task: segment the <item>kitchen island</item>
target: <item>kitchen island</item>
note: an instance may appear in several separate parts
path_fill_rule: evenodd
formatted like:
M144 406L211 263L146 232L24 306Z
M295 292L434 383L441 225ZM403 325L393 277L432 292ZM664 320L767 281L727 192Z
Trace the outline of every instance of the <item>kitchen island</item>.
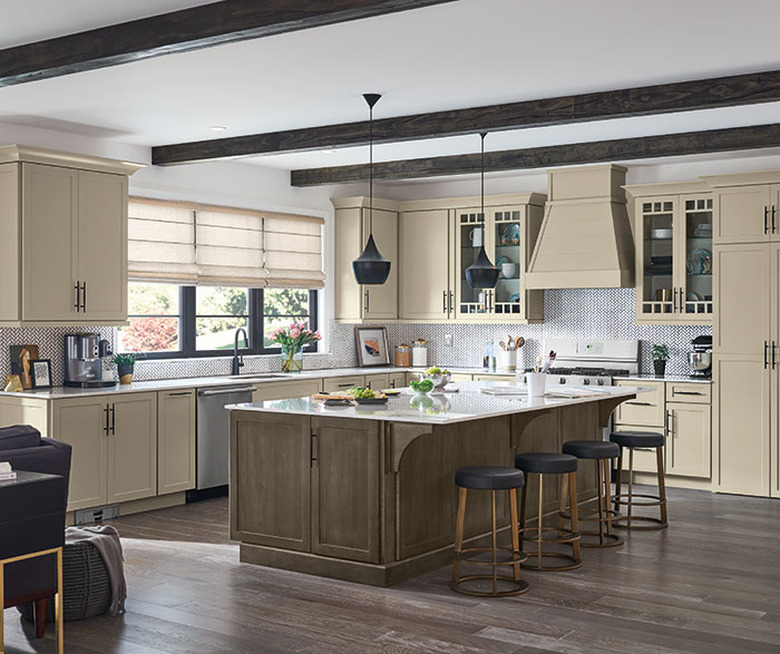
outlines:
M489 395L483 391L498 383L469 382L453 385L459 392L417 397L407 389L384 404L332 408L308 397L231 406L231 538L240 541L241 561L385 587L448 563L452 556L457 491L454 482L455 471L462 466L489 465L512 466L515 454L532 451L559 451L564 440L601 439L615 406L636 396L639 389L628 387L606 387L596 390L572 389L542 398ZM469 544L487 540L490 526L489 493L475 493L470 496L465 533ZM595 496L595 468L585 463L578 473L579 500ZM544 512L556 510L559 501L557 480L551 476L544 490ZM500 516L505 530L508 524L508 507L501 492ZM529 487L529 507L537 506L536 488Z

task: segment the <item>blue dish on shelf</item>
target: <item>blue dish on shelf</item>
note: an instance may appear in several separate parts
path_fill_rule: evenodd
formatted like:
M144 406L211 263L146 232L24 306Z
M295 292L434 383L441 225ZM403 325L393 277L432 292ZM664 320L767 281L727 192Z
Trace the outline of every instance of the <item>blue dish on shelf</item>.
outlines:
M508 300L510 302L518 302L520 301L520 297L519 293L515 293L510 296Z
M500 237L500 245L519 245L520 241L520 226L516 223L507 224L503 230Z
M702 248L697 248L691 252L687 260L686 265L687 272L690 274L711 274L712 268L712 256L709 250Z

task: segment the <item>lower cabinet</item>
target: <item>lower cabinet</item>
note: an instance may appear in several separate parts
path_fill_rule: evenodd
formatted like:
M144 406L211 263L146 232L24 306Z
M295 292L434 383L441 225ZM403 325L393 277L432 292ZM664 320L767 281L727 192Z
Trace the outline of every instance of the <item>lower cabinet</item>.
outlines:
M345 391L354 386L363 386L365 383L365 377L362 375L351 375L353 376L336 377L324 378L322 384L322 390L325 392L332 392Z
M377 390L401 388L406 385L406 373L402 372L396 373L369 374L365 376L365 386L372 389Z
M123 397L101 396L90 398L53 400L51 431L50 435L73 445L68 510L73 510L155 496L157 492L157 393L134 393Z
M233 412L231 431L231 525L231 538L249 543L308 552L365 562L379 562L379 542L374 536L379 530L379 430L376 422L333 419L303 419L299 416L264 414L262 422L250 412Z
M195 458L196 454L196 391L193 389L158 392L157 445L158 458L157 487L159 495L189 490L195 488L196 480Z
M255 384L252 399L253 402L269 401L283 399L295 398L313 395L321 391L321 379L308 379L306 380L301 380L277 382L265 382Z
M711 385L704 383L620 380L615 383L620 386L639 386L653 388L653 392L640 393L635 399L623 403L615 410L614 430L660 432L666 436L664 467L666 474L681 477L707 479L711 478L712 426ZM635 449L633 467L636 472L655 472L657 468L655 450ZM624 469L628 469L628 455L624 459Z

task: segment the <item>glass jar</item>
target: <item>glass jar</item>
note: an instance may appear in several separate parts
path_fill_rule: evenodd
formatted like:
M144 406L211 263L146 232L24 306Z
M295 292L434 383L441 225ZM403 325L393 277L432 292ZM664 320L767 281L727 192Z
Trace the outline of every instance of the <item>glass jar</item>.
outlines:
M411 367L411 347L407 344L400 344L395 347L394 363L396 367Z

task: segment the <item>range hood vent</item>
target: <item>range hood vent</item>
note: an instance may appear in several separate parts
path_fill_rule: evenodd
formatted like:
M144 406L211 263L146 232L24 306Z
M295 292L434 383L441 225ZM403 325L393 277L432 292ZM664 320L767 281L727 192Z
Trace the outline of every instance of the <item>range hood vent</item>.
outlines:
M542 225L532 256L526 280L528 289L634 287L634 244L626 206L626 197L623 187L627 169L616 165L604 165L557 169L548 172L548 200Z

